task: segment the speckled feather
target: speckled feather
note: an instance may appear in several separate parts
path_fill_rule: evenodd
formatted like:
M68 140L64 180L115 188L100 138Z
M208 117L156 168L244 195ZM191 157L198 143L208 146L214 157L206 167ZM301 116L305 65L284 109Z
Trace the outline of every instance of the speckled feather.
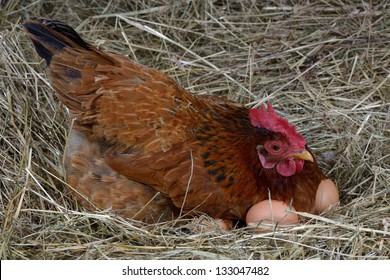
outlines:
M74 130L81 134L83 140L77 141L77 136L72 137L75 143L68 147L66 168L70 185L101 208L111 207L130 218L148 201L158 193L160 198L149 205L145 215L136 217L145 221L174 218L181 207L185 213L194 211L204 212L215 218L244 220L247 210L254 204L271 196L287 203L293 202L297 211L311 211L319 182L325 177L314 162L307 163L300 174L285 178L272 169L262 169L255 147L267 140L281 138L285 135L251 125L248 109L232 102L215 97L191 95L165 74L138 64L122 55L101 51L83 41L72 28L60 22L40 19L30 19L24 25L39 53L48 63L47 72L52 85L61 101L69 108L71 116L75 118ZM129 202L137 210L132 211ZM159 211L161 215L150 215Z

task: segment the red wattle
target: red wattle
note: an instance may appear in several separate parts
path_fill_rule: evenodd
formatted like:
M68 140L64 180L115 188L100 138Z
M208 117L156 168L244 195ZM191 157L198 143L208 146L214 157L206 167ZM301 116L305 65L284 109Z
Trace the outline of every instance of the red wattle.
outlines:
M294 175L296 173L297 167L295 161L292 159L288 159L284 161L277 164L276 167L277 172L281 175L287 177Z

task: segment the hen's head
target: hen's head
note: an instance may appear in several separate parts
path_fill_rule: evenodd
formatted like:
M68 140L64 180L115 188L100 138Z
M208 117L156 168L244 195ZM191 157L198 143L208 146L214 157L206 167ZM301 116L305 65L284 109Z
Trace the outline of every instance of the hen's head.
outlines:
M276 170L280 175L288 177L300 172L304 165L304 161L314 161L312 154L306 149L306 141L304 137L296 131L295 126L289 124L287 120L282 117L277 115L270 103L268 103L268 112L263 104L260 109L251 109L249 115L252 125L264 130L264 131L267 136L264 142L257 146L257 151L262 167L266 169L276 168Z

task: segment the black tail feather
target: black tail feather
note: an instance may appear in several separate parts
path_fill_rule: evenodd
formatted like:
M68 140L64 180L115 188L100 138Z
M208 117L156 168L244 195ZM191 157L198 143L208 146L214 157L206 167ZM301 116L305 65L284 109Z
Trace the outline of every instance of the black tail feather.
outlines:
M32 18L23 24L23 25L29 34L38 53L41 57L45 59L49 66L51 59L54 54L61 51L65 47L69 47L73 48L77 46L81 47L87 50L91 50L91 46L82 39L75 30L68 25L62 22L54 20Z

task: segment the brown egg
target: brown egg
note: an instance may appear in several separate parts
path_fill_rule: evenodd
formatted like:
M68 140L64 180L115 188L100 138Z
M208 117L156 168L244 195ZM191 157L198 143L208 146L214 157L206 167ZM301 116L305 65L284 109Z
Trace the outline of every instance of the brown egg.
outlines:
M338 189L332 180L328 179L321 181L316 194L315 208L315 212L318 214L322 213L323 211L327 209L331 206L338 203L339 201L339 196Z
M291 207L283 202L276 200L264 200L252 206L247 213L246 218L246 223L262 227L264 230L264 226L270 230L270 226L277 225L289 225L293 224L298 223L298 215L294 213L290 213L285 210L290 210L295 211L294 207Z
M215 219L211 221L207 220L203 220L202 219L201 224L207 226L205 227L213 228L218 227L225 230L232 230L233 226L233 222L230 220Z
M200 231L201 230L207 230L205 231L211 230L222 229L228 231L233 229L233 221L231 220L216 219L203 217L202 216L192 220L192 223L196 225L196 229Z
M233 226L233 222L230 220L217 220L217 224L221 229L228 230L232 230Z

